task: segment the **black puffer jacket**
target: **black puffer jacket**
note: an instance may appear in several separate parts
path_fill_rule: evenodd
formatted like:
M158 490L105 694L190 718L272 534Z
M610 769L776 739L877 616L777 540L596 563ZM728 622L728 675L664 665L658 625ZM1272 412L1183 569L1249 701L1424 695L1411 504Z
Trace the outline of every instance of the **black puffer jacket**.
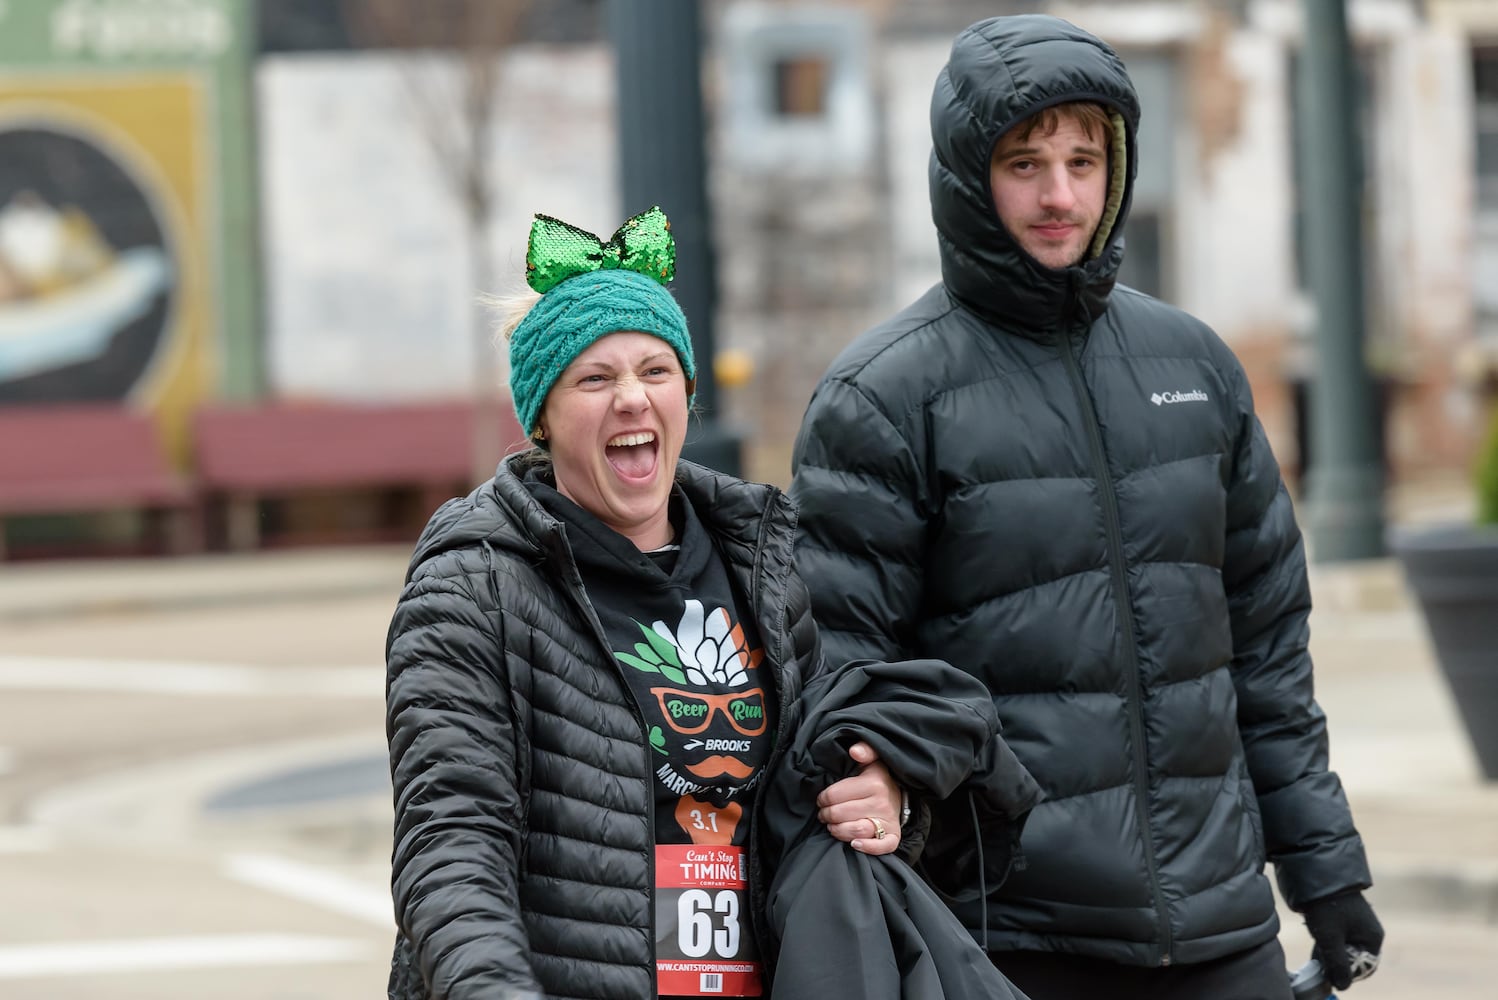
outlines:
M644 1000L655 995L653 884L653 766L636 702L617 673L560 525L536 503L516 473L533 455L509 459L492 482L437 511L418 544L388 639L387 724L397 814L392 879L399 938L393 962L391 994L403 1000L496 1000L533 997ZM804 671L820 661L805 588L792 569L795 508L780 491L717 475L683 461L677 480L757 613L759 631L783 706L798 696Z
M960 35L934 92L931 193L945 280L902 313L856 340L834 363L813 397L796 447L793 492L802 509L798 562L812 593L827 659L938 657L974 673L992 689L1006 740L1048 794L1025 828L1026 869L1009 878L987 909L990 946L1081 953L1137 965L1204 961L1270 939L1278 924L1263 866L1267 852L1290 905L1370 883L1363 851L1337 777L1328 771L1325 719L1313 699L1307 621L1310 606L1302 541L1239 363L1213 332L1189 315L1114 282L1123 247L1116 235L1085 265L1049 271L1018 249L994 213L987 165L996 140L1011 125L1044 106L1086 98L1114 109L1124 133L1113 154L1120 222L1126 217L1138 106L1130 82L1112 50L1052 17L992 18ZM977 906L957 908L970 930L981 926Z
M1000 883L1009 870L1025 816L1040 797L1039 788L998 735L998 722L985 687L939 659L891 663L855 662L808 684L798 705L792 743L768 774L759 815L768 892L765 946L775 961L773 1000L1026 1000L967 934L940 897L900 856L864 856L830 837L818 819L815 799L828 782L854 771L846 750L855 742L867 742L913 796L952 801L971 819L968 839L984 845L972 864L955 864L966 886Z

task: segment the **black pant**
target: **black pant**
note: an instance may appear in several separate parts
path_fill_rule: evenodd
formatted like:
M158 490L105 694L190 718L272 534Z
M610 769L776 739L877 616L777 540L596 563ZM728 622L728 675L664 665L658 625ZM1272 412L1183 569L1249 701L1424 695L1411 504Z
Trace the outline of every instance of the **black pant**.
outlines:
M990 955L996 967L1033 1000L1231 1000L1292 1000L1285 957L1277 940L1272 939L1265 944L1204 963L1158 967L1127 966L1094 958L1042 952L995 952Z

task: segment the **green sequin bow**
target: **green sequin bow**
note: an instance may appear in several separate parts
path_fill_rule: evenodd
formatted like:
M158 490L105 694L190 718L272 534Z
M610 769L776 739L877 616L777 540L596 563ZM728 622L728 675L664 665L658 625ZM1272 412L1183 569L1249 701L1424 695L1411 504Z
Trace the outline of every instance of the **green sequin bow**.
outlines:
M534 217L529 236L526 260L526 279L531 288L543 294L568 278L594 271L623 268L648 276L663 285L674 276L676 251L668 220L660 208L656 206L629 219L605 242L594 235L555 218L539 214Z

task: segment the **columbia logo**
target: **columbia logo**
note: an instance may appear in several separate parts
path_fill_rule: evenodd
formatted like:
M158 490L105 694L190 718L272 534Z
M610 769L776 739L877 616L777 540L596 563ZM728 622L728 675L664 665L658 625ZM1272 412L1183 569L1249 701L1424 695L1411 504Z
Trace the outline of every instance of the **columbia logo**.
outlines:
M1153 393L1149 400L1156 406L1188 402L1208 402L1209 398L1206 393L1198 390L1183 392Z

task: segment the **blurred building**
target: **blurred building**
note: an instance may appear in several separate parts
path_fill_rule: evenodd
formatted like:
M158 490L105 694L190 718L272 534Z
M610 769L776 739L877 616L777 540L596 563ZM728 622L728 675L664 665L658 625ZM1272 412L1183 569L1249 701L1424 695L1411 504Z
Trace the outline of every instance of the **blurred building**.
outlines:
M953 3L726 4L716 39L724 98L717 141L720 241L725 253L725 336L759 358L762 378L742 392L745 416L759 428L769 476L780 468L813 378L849 335L916 296L939 275L926 189L929 90L955 32L970 21L999 12L1044 11L1068 18L1112 42L1126 61L1142 97L1141 172L1129 225L1123 281L1177 304L1210 322L1244 359L1264 423L1288 473L1299 472L1315 375L1296 168L1299 0L979 4ZM1351 0L1350 19L1360 72L1368 359L1382 387L1388 461L1397 477L1465 468L1484 397L1492 391L1498 312L1498 225L1483 177L1498 170L1498 95L1498 4ZM801 83L821 75L823 103L808 117ZM748 232L761 235L764 249L749 263L733 258ZM800 21L821 21L825 45L809 53ZM753 141L746 126L764 127L766 99L775 143ZM840 99L842 85L864 100Z
M954 34L971 21L1000 12L1046 11L1071 19L1114 43L1130 67L1144 103L1140 170L1123 280L1205 318L1232 344L1251 373L1265 425L1289 473L1299 472L1315 378L1296 173L1299 0L1068 3L863 0L811 3L736 0L710 5L705 46L715 239L720 261L719 341L753 359L754 377L722 398L747 435L752 474L784 482L792 437L817 376L851 336L914 297L940 276L926 192L929 93ZM1498 100L1497 4L1354 0L1349 8L1359 61L1370 361L1382 386L1390 467L1402 477L1464 465L1492 361L1498 305L1481 268L1498 266L1498 211L1486 221L1483 171L1498 175L1481 141ZM425 156L395 93L353 79L360 72L400 82L390 54L365 52L318 60L282 54L261 57L258 74L270 240L295 218L306 230L266 257L272 273L267 336L283 390L334 391L332 355L277 360L283 339L303 351L366 352L380 336L425 356L428 384L416 359L389 353L387 373L339 366L350 391L459 387L466 360L461 331L462 253L440 261L441 192L424 192L416 174L384 182L407 192L404 207L381 195L382 218L325 217L339 201L359 202L358 190L340 182L373 154L320 125L305 90L348 80L337 121L367 117L389 172ZM583 26L569 38L553 17L548 42L518 39L504 76L495 160L500 189L492 240L496 288L517 283L527 214L542 209L604 230L637 206L617 206L608 43L585 2L560 21ZM277 309L296 310L278 289L300 281L345 318L346 342L306 343L304 314L279 324ZM376 291L357 278L378 260L399 261ZM387 300L404 284L433 300L408 309ZM393 215L433 232L374 230ZM308 184L307 160L330 165L321 184ZM316 267L344 269L353 283L325 280Z
M618 204L613 66L603 0L480 4L519 12L464 54L464 0L36 0L0 4L0 406L108 400L154 412L186 464L188 414L216 398L374 403L471 396L486 350L475 294L519 289L529 216L539 210L605 233L639 206ZM718 397L746 438L749 475L784 483L793 436L816 379L845 343L940 278L926 189L929 94L954 34L994 13L1049 11L1091 29L1118 47L1142 94L1139 173L1123 279L1211 322L1246 363L1269 435L1288 472L1300 470L1315 376L1295 161L1300 0L992 0L724 0L705 5L704 60L720 343L752 361L753 376ZM1389 465L1402 478L1463 469L1498 370L1498 4L1483 0L1349 0L1360 78L1368 356L1382 387ZM77 316L36 307L113 275L113 313L62 338L47 323ZM503 54L488 87L484 129L464 119L474 49ZM472 167L487 181L481 220L454 181Z

